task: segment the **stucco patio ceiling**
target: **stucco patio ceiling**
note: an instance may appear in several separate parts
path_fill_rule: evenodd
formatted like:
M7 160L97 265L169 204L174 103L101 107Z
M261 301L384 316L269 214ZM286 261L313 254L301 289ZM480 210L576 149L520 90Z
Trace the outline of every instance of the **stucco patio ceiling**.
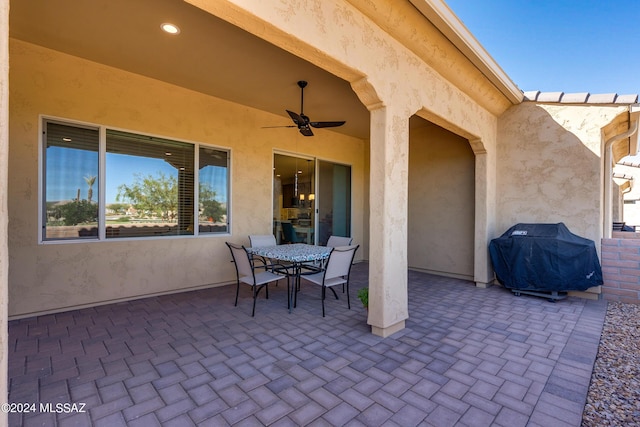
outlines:
M369 138L369 114L347 82L238 28L180 0L96 0L80 2L76 0L30 0L11 2L10 17L10 33L12 37L163 81L278 115L264 126L289 125L291 121L284 109L299 111L300 89L295 82L306 79L310 84L305 91L305 113L317 121L342 119L347 121L346 125L330 130L361 138ZM171 21L182 29L179 35L171 36L161 31L160 24Z

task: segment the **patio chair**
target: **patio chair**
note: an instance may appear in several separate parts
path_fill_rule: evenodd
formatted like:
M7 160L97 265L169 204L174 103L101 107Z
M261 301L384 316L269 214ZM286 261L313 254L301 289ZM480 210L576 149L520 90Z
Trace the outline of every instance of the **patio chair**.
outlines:
M262 288L265 288L266 298L268 300L268 284L279 280L285 278L287 279L287 294L289 291L289 279L287 275L276 274L272 271L264 271L256 272L254 265L254 261L244 246L240 246L225 242L230 250L236 270L237 280L236 296L234 306L237 306L239 293L240 283L246 283L252 287L253 297L253 301L252 318L255 314L255 307L257 297Z
M353 243L353 238L351 237L347 237L337 236L331 235L328 240L326 246L328 247L332 247L349 246Z
M266 235L249 235L250 246L255 247L276 246L277 242L275 236L271 234ZM272 269L271 261L263 257L257 255L253 255L254 260L258 260L264 264L262 267L266 269ZM254 268L258 268L258 267L254 265Z
M325 317L325 306L324 302L326 295L326 290L330 289L333 293L336 299L340 299L333 288L333 286L344 284L346 285L346 290L348 307L350 310L349 285L349 279L352 263L359 245L353 246L343 246L333 248L323 271L314 274L302 276L308 281L322 287L322 291L321 296L323 317ZM297 298L297 289L296 291L296 300Z
M347 237L331 235L328 240L326 246L329 247L334 247L332 248L343 246L348 246L352 245L353 239L352 237ZM345 285L343 284L342 289L343 294L345 291Z
M265 235L249 235L249 238L251 247L256 247L273 246L277 245L275 236L271 234Z
M353 237L347 237L337 236L331 235L328 240L326 246L333 248L343 246L350 246L353 241ZM304 267L307 271L316 272L321 271L324 267L326 260L320 260L322 261L317 261L303 264L303 269ZM343 294L344 292L344 284L343 286Z

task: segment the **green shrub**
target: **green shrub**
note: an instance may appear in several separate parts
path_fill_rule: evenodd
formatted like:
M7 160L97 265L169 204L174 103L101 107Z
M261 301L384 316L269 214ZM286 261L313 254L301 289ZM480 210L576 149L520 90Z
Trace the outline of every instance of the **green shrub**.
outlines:
M368 308L368 288L362 288L358 291L357 296L360 300L362 302L363 306Z
M84 224L93 224L97 223L98 211L98 205L87 200L74 200L64 204L54 207L53 217L62 221L64 225L69 226Z

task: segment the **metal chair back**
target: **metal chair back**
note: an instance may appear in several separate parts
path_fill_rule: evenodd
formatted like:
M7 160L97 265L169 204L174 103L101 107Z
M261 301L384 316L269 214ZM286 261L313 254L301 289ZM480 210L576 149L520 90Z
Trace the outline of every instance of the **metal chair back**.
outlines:
M267 235L249 235L249 239L251 247L256 247L273 246L277 245L276 239L274 235L269 234Z
M343 246L349 246L353 243L353 239L352 237L348 237L336 236L333 235L329 237L329 238L326 245L328 247L334 247L332 248Z
M227 242L227 246L229 247L236 269L238 280L247 277L253 278L252 282L255 284L254 274L250 259L250 256L244 247L232 244Z
M353 246L342 246L333 248L327 262L324 279L325 283L329 279L340 277L348 278L354 257L359 245Z

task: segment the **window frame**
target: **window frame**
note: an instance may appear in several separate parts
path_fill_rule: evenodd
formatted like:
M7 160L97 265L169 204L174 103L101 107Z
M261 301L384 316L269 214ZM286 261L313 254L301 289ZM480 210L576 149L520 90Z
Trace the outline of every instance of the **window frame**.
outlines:
M40 115L38 125L39 138L38 149L38 244L55 244L107 242L189 238L230 236L232 224L232 194L231 190L232 164L232 152L231 148L200 142L130 130L101 124L97 124L45 115ZM194 221L192 234L184 234L149 236L132 236L112 238L107 238L106 209L106 184L107 130L188 144L193 146L194 175L193 196L193 215ZM47 213L46 204L46 166L47 126L50 123L66 126L97 130L99 139L98 160L98 237L46 238L46 217ZM226 153L226 230L217 232L201 232L199 225L199 203L200 173L199 166L201 148L209 148Z

